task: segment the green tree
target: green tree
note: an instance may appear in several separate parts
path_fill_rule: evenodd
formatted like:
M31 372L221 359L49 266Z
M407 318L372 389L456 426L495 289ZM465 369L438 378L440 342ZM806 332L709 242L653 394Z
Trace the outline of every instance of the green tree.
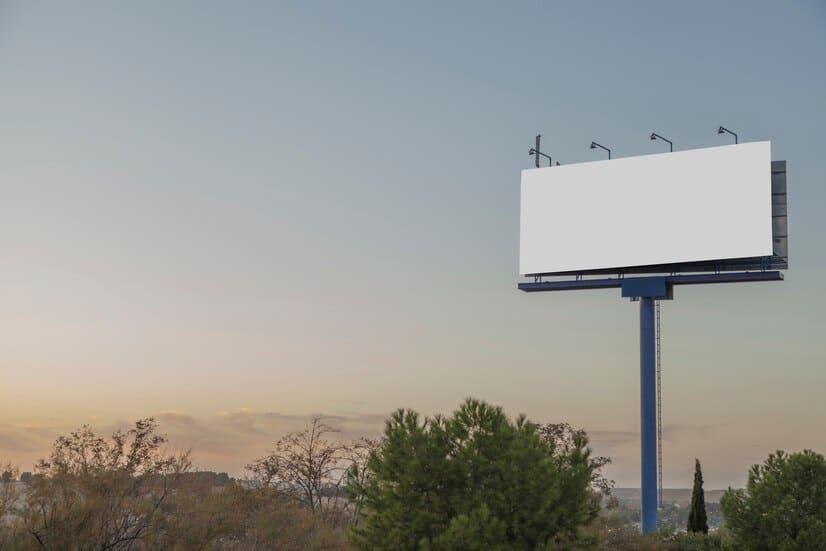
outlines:
M727 490L720 501L726 524L738 548L760 551L809 551L826 550L826 462L823 455L808 450L799 453L787 454L781 451L771 454L762 465L754 465L749 472L746 490Z
M699 460L695 459L695 469L693 486L690 509L688 518L687 531L690 532L708 534L708 525L701 467Z
M362 502L361 520L352 531L353 542L363 549L433 550L462 549L573 549L593 547L594 541L579 530L595 518L599 510L599 497L590 487L598 464L591 459L586 437L581 433L566 450L556 449L552 440L542 438L534 425L521 416L512 423L501 409L470 398L450 417L421 418L411 410L398 410L388 419L381 447L370 455L366 468L369 475L361 480L349 480L347 487L351 498Z

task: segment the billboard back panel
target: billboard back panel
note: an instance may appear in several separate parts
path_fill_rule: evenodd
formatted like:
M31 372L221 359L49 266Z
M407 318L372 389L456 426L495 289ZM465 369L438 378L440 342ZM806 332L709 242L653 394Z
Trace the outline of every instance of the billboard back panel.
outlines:
M520 249L520 273L524 275L582 271L768 256L772 255L772 198L770 141L524 170L521 181Z

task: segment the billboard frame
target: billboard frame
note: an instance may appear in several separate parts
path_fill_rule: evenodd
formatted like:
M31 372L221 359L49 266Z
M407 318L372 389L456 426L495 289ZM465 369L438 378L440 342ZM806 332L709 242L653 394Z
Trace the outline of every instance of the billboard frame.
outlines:
M788 241L786 167L786 160L771 161L771 195L772 241L773 254L771 256L738 258L726 258L711 260L636 266L620 266L587 270L529 273L522 275L538 280L544 277L601 275L616 274L621 276L635 274L671 274L705 272L715 273L754 270L788 270Z

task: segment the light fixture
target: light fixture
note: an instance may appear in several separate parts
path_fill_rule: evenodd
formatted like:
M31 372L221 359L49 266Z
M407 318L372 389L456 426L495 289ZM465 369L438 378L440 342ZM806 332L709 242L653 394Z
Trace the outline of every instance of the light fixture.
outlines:
M550 156L540 151L540 147L541 135L536 135L535 142L535 147L529 148L529 156L535 156L535 167L538 168L540 167L540 162L539 157L541 156L547 158L549 162L549 166L553 166L553 162Z
M608 148L596 142L592 141L589 149L593 149L600 148L606 151L607 151L609 161L611 158L611 150Z
M670 151L673 152L673 144L671 141L656 133L652 132L650 136L650 140L654 140L658 139L664 141L668 143L670 147Z
M734 136L735 142L735 144L738 144L738 135L732 131L722 126L719 126L718 130L718 134L728 133Z

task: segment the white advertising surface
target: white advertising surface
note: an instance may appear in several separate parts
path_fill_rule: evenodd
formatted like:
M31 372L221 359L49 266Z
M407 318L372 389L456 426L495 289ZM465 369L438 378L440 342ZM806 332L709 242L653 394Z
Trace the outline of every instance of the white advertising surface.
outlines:
M767 141L694 150L524 170L521 177L520 274L533 274L765 256L772 255L771 168L771 145Z

